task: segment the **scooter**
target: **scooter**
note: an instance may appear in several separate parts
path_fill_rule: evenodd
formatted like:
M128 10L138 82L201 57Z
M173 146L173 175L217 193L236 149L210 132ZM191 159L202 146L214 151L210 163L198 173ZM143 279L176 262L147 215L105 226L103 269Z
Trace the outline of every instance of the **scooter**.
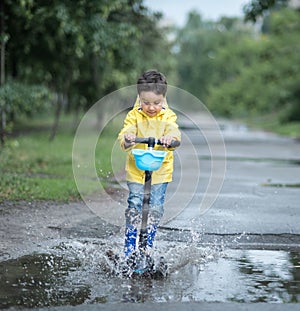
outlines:
M152 172L160 168L167 153L166 151L158 150L153 149L155 145L163 145L159 140L152 137L146 138L141 138L137 137L134 143L145 144L149 145L147 150L141 149L132 149L132 154L133 154L138 168L145 171L144 192L141 227L140 229L138 249L131 258L129 263L130 273L131 277L140 277L163 278L167 276L168 268L163 257L161 257L157 265L155 264L153 259L147 252L147 238L148 234L147 230L148 218L150 206L150 200L152 176ZM180 142L174 139L168 148L174 148L179 146Z

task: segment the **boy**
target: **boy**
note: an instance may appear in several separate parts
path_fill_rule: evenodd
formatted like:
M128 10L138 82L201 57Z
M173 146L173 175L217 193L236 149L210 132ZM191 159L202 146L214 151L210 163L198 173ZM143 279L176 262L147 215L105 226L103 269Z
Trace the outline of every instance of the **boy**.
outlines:
M124 126L118 135L118 139L123 150L128 152L126 163L126 178L129 191L128 201L128 207L125 212L126 225L125 232L125 258L129 257L135 250L137 237L137 229L138 225L141 220L144 189L144 184L145 172L136 168L134 157L130 151L132 148L147 149L147 145L143 144L135 144L135 137L153 137L158 139L162 142L163 146L155 146L155 149L168 151L160 169L152 173L152 182L150 198L150 206L147 233L147 248L149 251L152 247L157 227L164 211L163 204L168 183L172 181L173 163L173 152L174 148L168 148L172 141L176 140L180 141L181 135L176 122L177 116L168 106L166 101L167 83L165 76L161 73L155 70L148 70L137 80L137 88L138 96L135 104L133 108L127 115L124 121Z

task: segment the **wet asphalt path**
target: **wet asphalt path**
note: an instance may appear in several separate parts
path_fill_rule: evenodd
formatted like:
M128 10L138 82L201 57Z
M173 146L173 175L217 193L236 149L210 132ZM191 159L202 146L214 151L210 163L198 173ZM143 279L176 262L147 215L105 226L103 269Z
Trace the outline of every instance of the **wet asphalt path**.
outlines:
M223 154L218 154L219 149L215 148L216 152L212 154L209 144L220 144L220 140L214 141L215 129L210 132L211 137L204 137L198 128L186 126L184 132L192 143L196 151L198 160L192 160L191 151L184 153L185 146L184 141L181 147L180 162L186 161L191 162L190 175L198 174L199 182L192 201L182 211L177 217L166 221L164 228L173 228L200 231L205 235L204 244L216 239L225 240L233 247L246 248L280 249L299 248L300 244L300 144L297 140L259 131L251 130L240 124L232 122L220 121L219 125L226 149L226 170L222 187L210 208L205 212L201 213L201 202L212 174L211 161L213 156L216 164L224 162ZM189 184L189 177L184 183ZM177 178L175 173L175 187ZM235 243L238 236L239 242Z

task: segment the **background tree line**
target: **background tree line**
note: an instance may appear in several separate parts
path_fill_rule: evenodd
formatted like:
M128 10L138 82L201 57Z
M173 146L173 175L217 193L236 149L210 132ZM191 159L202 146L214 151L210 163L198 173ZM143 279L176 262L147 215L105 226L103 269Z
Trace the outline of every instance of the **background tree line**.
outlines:
M144 5L142 0L64 0L0 0L1 81L0 94L0 137L2 143L20 116L25 115L33 117L46 110L55 116L51 134L52 139L55 135L60 117L63 112L76 114L87 109L103 96L121 87L134 84L138 75L145 69L156 68L167 74L170 83L191 92L205 103L213 113L230 117L241 117L250 115L275 114L280 122L300 121L299 33L300 29L299 9L291 8L286 0L251 0L245 8L245 17L248 22L235 18L221 18L218 22L205 21L198 12L191 12L185 26L178 30L161 26L161 13L151 11Z
M287 6L287 1L269 1L269 6L265 6L268 1L252 1L245 9L245 14L248 20L254 21L259 20L259 24L245 23L239 19L229 18L223 18L215 23L204 21L197 12L190 13L188 21L184 28L179 31L178 38L178 46L179 52L177 56L179 84L204 101L211 111L217 114L229 117L236 117L257 116L269 114L275 115L280 122L300 121L300 43L299 39L300 29L300 11Z

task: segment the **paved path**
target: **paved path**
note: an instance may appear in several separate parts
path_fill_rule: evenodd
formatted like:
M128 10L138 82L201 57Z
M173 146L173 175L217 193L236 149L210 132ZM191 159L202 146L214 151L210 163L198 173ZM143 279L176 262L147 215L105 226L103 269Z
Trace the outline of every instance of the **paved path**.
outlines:
M211 151L211 146L221 143L214 128L206 130L206 138L198 128L186 126L185 134L192 143L195 151L188 146L186 151L184 142L181 148L179 156L181 162L185 161L190 164L188 176L199 176L199 182L192 201L183 210L179 215L171 220L167 219L163 227L201 231L207 235L232 236L241 235L240 243L255 243L257 248L261 243L272 248L282 248L286 244L300 248L300 145L299 141L259 131L248 130L245 126L232 122L220 121L220 126L226 149L226 172L222 188L214 203L205 213L201 213L202 200L213 173L210 161L214 160L216 166L224 163L223 154L217 154L222 149L215 147L215 155ZM177 186L176 181L183 177L176 173L173 188L177 192L176 197L188 196L191 192L187 194ZM187 188L194 187L195 181L190 182L188 177L183 182ZM196 157L192 156L196 151ZM202 124L200 119L198 124ZM210 195L214 195L213 190Z

